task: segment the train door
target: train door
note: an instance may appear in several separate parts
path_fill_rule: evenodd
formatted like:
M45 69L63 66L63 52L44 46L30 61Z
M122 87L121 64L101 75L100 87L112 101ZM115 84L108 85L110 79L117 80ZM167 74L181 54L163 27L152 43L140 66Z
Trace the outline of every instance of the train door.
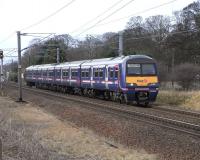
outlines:
M60 84L62 85L62 68L59 69L60 73L60 78L59 76L60 80Z
M115 87L114 74L114 67L113 66L109 66L108 71L108 85L110 90L115 91Z
M69 82L69 86L71 86L71 67L69 67L69 80L68 78Z
M108 82L108 65L106 65L105 68L105 85L106 89L109 89Z
M117 66L115 66L114 71L114 80L115 88L118 89L119 87L119 82L120 84L119 79L119 67Z
M56 71L55 76L55 82L56 84L60 84L61 82L61 68L55 68L55 73Z
M98 86L99 82L99 70L98 66L95 66L93 69L93 80L94 84L93 82L93 88L98 89L99 84Z
M90 78L91 88L93 88L93 82L94 84L93 77L93 66L91 66L90 69Z
M47 74L46 82L49 83L49 69L46 70Z
M98 87L100 90L105 90L106 89L105 84L105 66L100 66L98 69L99 74L99 78Z

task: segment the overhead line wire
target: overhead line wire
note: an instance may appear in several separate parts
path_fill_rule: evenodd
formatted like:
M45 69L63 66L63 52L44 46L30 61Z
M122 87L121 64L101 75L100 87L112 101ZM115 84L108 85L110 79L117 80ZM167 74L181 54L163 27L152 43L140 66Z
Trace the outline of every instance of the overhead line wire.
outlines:
M166 5L168 5L175 2L175 1L179 1L177 0L173 0L168 2L167 2L153 7L146 9L142 11L137 12L127 16L112 20L108 22L103 23L96 25L99 26L105 25L115 22L120 21L124 19L132 17L139 14L145 13L158 8L162 7Z
M77 0L71 0L70 2L65 5L54 12L46 17L42 19L37 22L30 25L21 29L21 31L29 29L37 25L38 25L43 22L47 20L53 16L60 12L64 9L70 5ZM12 33L2 40L1 39L0 44L4 43L6 41L12 37L15 33L14 31L13 33Z
M40 43L44 40L48 38L53 35L55 36L55 34L53 33L49 35L44 37L44 38L39 39L38 43ZM33 44L27 47L22 49L21 51L23 51L30 48L34 47L35 44Z
M178 0L174 0L167 2L156 6L154 7L149 8L145 10L137 12L128 16L119 18L105 23L99 24L99 23L94 26L100 26L110 24L110 23L120 21L127 18L134 16L138 14L140 14L156 9L162 7L166 5L168 5L175 2L176 1ZM67 4L61 8L60 8L61 10L60 11L58 10L53 13L50 15L45 18L49 17L47 18L49 18L55 14L56 14L62 10L63 9L70 5L69 3L71 3L76 0L73 0ZM1 39L0 44L4 43L5 42L12 37L15 33L14 31L13 33L12 33L2 40ZM85 26L88 23L92 22L94 19L100 17L101 15L98 15L98 16L84 24ZM118 1L109 8L110 9L119 3L119 1ZM31 25L23 29L24 30L30 28L28 27L33 27L34 24ZM102 16L104 14L107 13L108 10L107 10L103 13L102 12ZM37 21L38 25L41 20L42 21L41 19L38 23ZM72 33L75 32L74 30Z
M62 7L57 10L51 14L47 16L44 18L43 18L37 22L30 25L26 27L21 29L21 31L29 29L40 24L45 21L54 16L60 12L64 9L72 4L72 3L76 1L77 0L71 0L71 1Z
M118 1L108 8L103 12L94 18L85 23L76 29L74 31L70 32L70 34L75 32L80 29L81 29L85 26L86 26L92 22L97 20L98 18L102 16L108 12L114 7L116 6L123 1L125 0L120 0Z
M4 57L5 55L5 57L12 56L12 54L17 52L17 49L14 49L6 53L5 53Z
M76 37L89 30L93 28L98 24L105 20L106 19L110 17L114 14L121 10L122 9L126 7L126 6L136 0L131 0L129 1L121 7L117 9L110 14L105 17L102 19L101 19L93 25L79 33L79 34L74 37Z
M12 36L16 33L14 32L10 34L2 40L1 39L0 44L2 44L12 37L14 37Z
M152 36L137 37L139 38L134 37L126 39L124 37L124 41L134 40L138 40L146 38L153 38L161 36L159 35L151 35ZM179 31L175 32L171 32L167 34L165 34L166 36L170 35L179 34L183 34L189 32L195 31L199 31L199 29L190 29L192 30ZM48 35L50 36L45 37L38 42L42 42L42 41L52 35ZM101 45L97 45L94 47L99 47L103 46L102 47L106 45L103 44L99 44ZM33 47L35 46L32 45L26 48L22 49L23 50ZM11 55L13 54L8 54L12 56L4 56L9 58L10 57L16 57ZM5 54L11 53L9 52L15 52L13 53L17 52L14 50L13 51L9 51L8 53ZM116 42L112 42L109 44L116 44ZM82 44L79 46L86 46L88 45Z

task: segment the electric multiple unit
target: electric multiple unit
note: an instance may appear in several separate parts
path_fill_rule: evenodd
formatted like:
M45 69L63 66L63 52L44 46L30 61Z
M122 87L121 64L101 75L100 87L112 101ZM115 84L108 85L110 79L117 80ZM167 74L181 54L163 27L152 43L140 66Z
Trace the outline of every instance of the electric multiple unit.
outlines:
M158 93L158 88L159 86L157 74L157 69L155 60L150 57L142 55L132 55L128 56L124 56L112 58L97 59L80 61L76 61L57 64L53 64L37 65L26 68L25 74L25 78L27 85L56 90L68 91L71 92L92 97L97 96L102 96L107 99L117 100L128 103L135 101L139 104L141 103L146 105L150 102L155 101Z

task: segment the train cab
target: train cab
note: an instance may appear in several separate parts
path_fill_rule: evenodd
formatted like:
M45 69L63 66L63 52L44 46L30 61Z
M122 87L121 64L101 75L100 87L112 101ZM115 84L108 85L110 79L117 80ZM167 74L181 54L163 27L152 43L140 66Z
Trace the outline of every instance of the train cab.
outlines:
M127 60L125 66L125 82L127 90L127 97L129 101L136 101L138 104L143 103L146 105L150 102L156 101L156 97L158 93L159 84L158 80L156 62L152 58L145 56L137 56L135 57Z

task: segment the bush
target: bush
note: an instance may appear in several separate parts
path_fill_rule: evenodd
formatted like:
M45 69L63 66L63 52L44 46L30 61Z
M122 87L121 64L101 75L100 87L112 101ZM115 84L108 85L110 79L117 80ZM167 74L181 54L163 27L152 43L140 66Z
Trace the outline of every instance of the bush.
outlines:
M188 63L183 63L185 64L181 64L175 67L173 76L175 81L177 81L177 82L182 88L187 90L191 88L192 85L195 81L197 74L199 74L200 72L200 67L196 65Z
M167 65L161 62L157 63L158 68L158 72L159 80L160 81L164 82L169 80L168 73L168 69Z
M12 81L17 82L18 80L18 74L14 72L11 72L9 75L9 80Z

